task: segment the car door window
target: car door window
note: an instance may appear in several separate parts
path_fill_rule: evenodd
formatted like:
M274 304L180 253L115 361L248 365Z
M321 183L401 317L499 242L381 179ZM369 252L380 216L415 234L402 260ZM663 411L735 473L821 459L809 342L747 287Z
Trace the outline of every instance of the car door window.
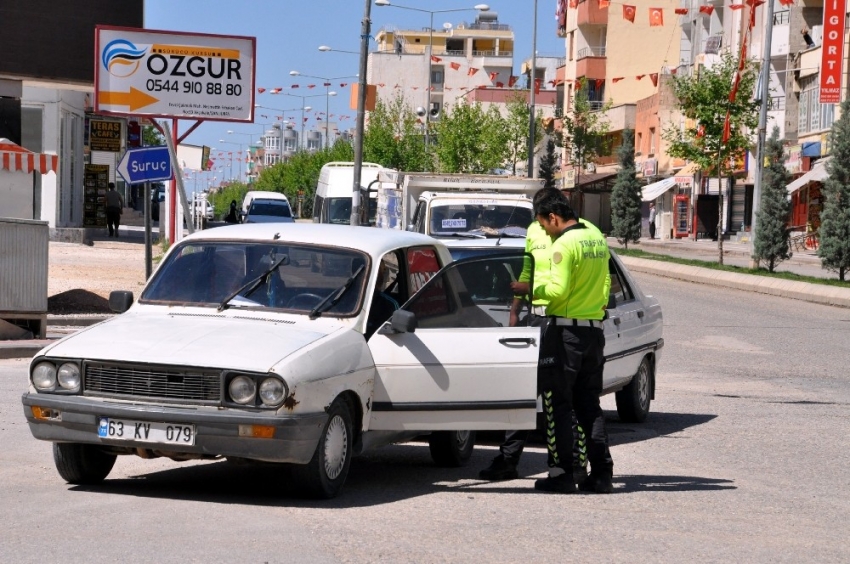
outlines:
M611 279L611 287L610 291L614 296L617 305L634 300L634 294L629 285L628 282L613 259L609 257L609 271Z
M414 313L420 328L498 327L508 325L509 310L513 295L510 285L522 270L524 255L520 252L515 255L503 255L492 257L469 259L451 264L431 279L403 308Z

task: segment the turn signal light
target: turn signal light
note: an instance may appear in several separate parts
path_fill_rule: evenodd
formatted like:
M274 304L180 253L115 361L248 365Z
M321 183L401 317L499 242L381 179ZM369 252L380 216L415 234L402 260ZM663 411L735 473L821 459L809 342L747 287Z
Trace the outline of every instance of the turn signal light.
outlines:
M239 425L239 436L244 437L261 438L270 439L274 437L275 431L275 427L271 426L255 425Z
M42 407L38 406L31 406L31 410L35 418L41 420L53 420L60 419L61 413L57 410Z

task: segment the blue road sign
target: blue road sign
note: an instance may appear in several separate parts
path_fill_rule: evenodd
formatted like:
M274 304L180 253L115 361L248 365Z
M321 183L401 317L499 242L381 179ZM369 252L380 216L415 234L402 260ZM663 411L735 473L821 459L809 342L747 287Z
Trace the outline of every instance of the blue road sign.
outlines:
M171 180L172 174L171 162L167 146L128 149L119 163L117 170L127 183L134 184L155 181Z

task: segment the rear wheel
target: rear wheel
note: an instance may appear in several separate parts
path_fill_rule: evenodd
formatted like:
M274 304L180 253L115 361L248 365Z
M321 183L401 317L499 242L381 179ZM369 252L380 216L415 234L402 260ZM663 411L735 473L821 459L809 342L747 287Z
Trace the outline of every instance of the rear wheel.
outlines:
M94 484L99 483L105 479L113 467L116 460L116 455L107 453L97 447L91 445L67 443L53 443L53 451L55 466L61 477L71 484Z
M440 431L429 434L429 446L431 455L433 460L438 466L445 467L459 467L465 465L471 456L475 445L475 440L476 436L474 431Z
M651 389L654 377L654 366L651 360L647 355L642 361L637 372L629 384L615 394L618 414L622 421L639 423L645 420L650 410L651 395Z
M337 398L332 404L328 412L329 417L314 455L308 464L292 466L292 475L298 489L310 497L328 499L335 497L339 494L346 479L352 456L352 419L348 404L342 398Z

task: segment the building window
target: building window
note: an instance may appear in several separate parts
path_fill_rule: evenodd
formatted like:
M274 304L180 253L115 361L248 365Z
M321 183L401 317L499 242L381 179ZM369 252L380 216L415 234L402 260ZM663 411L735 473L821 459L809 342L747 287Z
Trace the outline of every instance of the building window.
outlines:
M437 67L432 67L431 72L431 81L432 85L442 85L444 82L444 71L442 66Z
M642 154L643 148L643 136L641 132L637 133L636 146L636 151L638 154Z
M801 79L800 84L801 90L799 102L798 117L798 134L801 134L825 130L831 127L834 121L834 104L821 104L819 101L819 76L815 75Z
M650 155L654 155L656 151L656 132L655 128L649 128L649 151Z

